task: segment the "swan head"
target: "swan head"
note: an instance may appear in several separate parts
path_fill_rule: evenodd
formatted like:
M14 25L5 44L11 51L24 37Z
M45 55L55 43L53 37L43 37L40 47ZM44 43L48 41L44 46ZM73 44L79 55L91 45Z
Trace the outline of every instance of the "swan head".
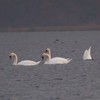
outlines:
M11 59L16 57L16 54L14 53L10 53L9 58Z
M50 59L49 55L47 53L43 53L42 56L42 61L49 61Z
M14 53L10 53L9 58L13 63L13 65L16 65L17 63L17 59L18 61L17 55Z
M50 48L47 48L45 51L46 52L44 53L51 54Z

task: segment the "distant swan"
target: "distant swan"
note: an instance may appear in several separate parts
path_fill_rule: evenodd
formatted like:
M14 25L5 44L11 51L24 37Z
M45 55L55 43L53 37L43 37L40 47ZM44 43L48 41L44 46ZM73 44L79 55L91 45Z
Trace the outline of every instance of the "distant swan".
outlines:
M90 49L85 50L84 54L83 55L83 60L85 60L89 59L93 60L91 56L91 47L88 48Z
M40 61L38 62L33 61L29 60L25 60L18 63L18 58L16 54L14 53L10 53L9 57L10 59L11 61L12 59L13 65L20 65L27 66L36 65L40 63Z
M72 59L67 58L67 59L59 57L55 57L51 59L50 55L46 53L43 53L42 56L42 61L44 61L44 64L68 64Z

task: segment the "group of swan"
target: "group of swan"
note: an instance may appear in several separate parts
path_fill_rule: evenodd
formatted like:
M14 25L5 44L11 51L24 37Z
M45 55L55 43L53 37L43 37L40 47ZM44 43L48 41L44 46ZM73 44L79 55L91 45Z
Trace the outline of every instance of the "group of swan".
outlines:
M66 58L66 59L61 57L57 57L51 58L51 51L48 47L46 50L42 55L42 60L44 60L44 64L67 64L73 59Z
M28 66L37 65L41 63L42 62L45 64L66 64L71 63L69 62L73 59L68 58L56 57L52 58L51 56L51 52L50 48L47 48L43 54L42 55L42 60L37 62L30 60L25 60L18 63L18 58L16 54L14 53L10 53L9 57L12 62L13 65L19 65ZM89 49L85 50L84 54L83 55L83 60L92 59L91 54L91 46Z

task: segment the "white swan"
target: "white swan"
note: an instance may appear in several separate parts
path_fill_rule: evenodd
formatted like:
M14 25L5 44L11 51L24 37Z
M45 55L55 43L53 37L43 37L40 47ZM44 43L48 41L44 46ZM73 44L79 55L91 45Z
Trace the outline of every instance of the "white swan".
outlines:
M42 61L44 61L44 64L68 64L72 59L67 58L67 59L59 57L55 57L51 59L50 55L46 53L43 53L42 56Z
M88 48L90 49L85 50L85 51L83 55L83 60L87 60L88 59L93 60L91 56L91 47Z
M9 57L10 59L11 60L12 60L13 65L20 65L27 66L36 65L40 63L40 61L38 62L33 61L29 60L25 60L18 63L18 58L16 54L14 53L10 53Z

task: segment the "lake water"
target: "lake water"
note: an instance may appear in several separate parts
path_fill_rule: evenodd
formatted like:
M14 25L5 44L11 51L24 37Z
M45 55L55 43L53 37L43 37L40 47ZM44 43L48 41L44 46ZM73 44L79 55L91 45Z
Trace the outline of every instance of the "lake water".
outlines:
M0 33L0 100L99 100L100 98L100 31L69 31L65 32L8 32L4 32ZM19 61L27 59L32 60L38 61L41 60L41 56L44 51L47 48L51 48L52 53L52 57L58 56L66 58L68 57L73 59L69 64L65 65L48 65L26 66L13 66L9 60L9 53L14 52L18 55ZM94 60L92 61L84 61L83 62L82 57L85 50L91 46L92 48L92 56Z

